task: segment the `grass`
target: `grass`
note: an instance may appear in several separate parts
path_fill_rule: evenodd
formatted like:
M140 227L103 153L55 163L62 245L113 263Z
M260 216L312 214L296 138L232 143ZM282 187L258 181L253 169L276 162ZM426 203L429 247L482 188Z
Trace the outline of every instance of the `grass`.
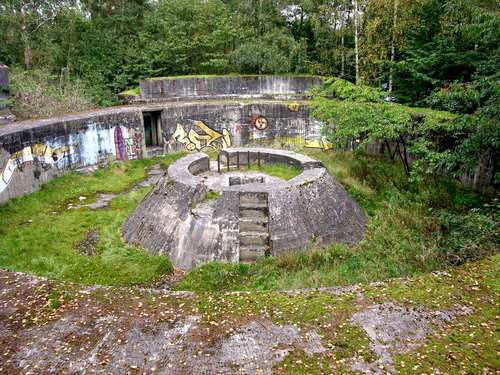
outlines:
M134 88L126 90L118 94L121 96L127 97L129 96L136 97L134 96L139 96L141 92L140 91L140 87L134 87Z
M115 163L90 175L71 173L51 181L38 192L12 200L0 207L0 215L2 222L0 229L0 267L15 271L22 271L61 280L66 280L86 284L123 285L149 284L172 270L171 262L163 256L150 256L141 249L124 244L120 236L120 226L148 191L148 188L133 190L129 189L147 176L147 167L160 163L164 168L184 154L175 154L163 158L133 161L125 163ZM85 204L94 201L99 193L120 193L106 209L92 210L88 208L68 209L68 203L81 204L79 197L86 197ZM76 245L83 240L90 230L99 230L99 240L96 247L97 256L86 256L76 251Z
M271 290L342 285L422 274L475 260L498 252L500 235L498 224L500 203L495 192L482 195L469 190L450 180L437 178L429 179L419 186L414 186L409 183L401 167L387 160L368 156L317 151L303 151L322 161L329 171L345 186L349 193L364 210L369 219L364 240L352 249L338 244L321 248L313 246L299 253L286 253L279 256L261 259L254 265L240 265L211 263L192 270L175 288L182 290L208 291L221 290Z
M248 170L253 171L261 172L272 176L287 180L289 180L297 176L303 172L300 168L292 166L282 163L276 163L274 164L263 164L259 167L258 165L253 165L251 164Z
M329 171L345 186L349 193L361 206L369 218L364 240L353 248L334 244L323 248L315 246L298 253L286 253L279 256L260 259L256 264L224 264L212 262L191 271L175 288L181 290L209 291L232 290L274 290L311 287L333 286L372 281L404 276L415 276L482 258L498 252L500 235L498 226L500 203L494 191L482 195L466 189L450 180L434 178L419 186L409 184L401 167L385 159L347 153L335 153L305 150L307 154L322 161ZM0 267L85 284L124 285L149 285L171 270L170 262L163 257L149 256L142 249L125 245L120 238L120 227L149 189L131 190L131 186L145 178L147 169L156 163L165 168L184 154L180 153L157 159L114 164L91 175L70 174L53 180L36 193L13 200L0 207ZM120 193L107 208L95 211L85 208L68 210L68 204L81 204L79 197L86 196L85 204L95 200L98 193ZM259 171L286 179L293 178L301 170L284 165L263 165ZM96 231L100 232L95 256L85 256L76 249L90 231ZM216 199L218 195L212 194L207 198Z

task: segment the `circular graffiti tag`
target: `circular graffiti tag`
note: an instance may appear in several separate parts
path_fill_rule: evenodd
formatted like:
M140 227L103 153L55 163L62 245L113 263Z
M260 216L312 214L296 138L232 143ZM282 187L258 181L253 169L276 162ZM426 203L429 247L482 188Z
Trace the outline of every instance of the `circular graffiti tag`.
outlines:
M268 122L266 118L262 116L260 116L255 119L254 124L255 128L259 130L264 130L267 128L268 124Z

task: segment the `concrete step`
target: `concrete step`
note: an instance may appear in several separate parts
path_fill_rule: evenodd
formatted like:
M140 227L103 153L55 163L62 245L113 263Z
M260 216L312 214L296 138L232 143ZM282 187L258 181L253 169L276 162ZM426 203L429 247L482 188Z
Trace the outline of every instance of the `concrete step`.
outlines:
M267 219L267 214L266 210L262 210L262 209L258 210L256 209L240 208L240 220L243 219Z
M267 224L268 222L269 221L267 216L260 217L260 216L258 217L241 217L239 220L241 221L239 222L252 223Z
M240 246L245 245L253 245L264 246L268 245L269 241L269 234L266 232L241 232L241 230L239 234Z
M263 246L245 245L244 246L240 245L240 262L245 263L254 262L257 258L265 255L268 248L267 246Z
M267 218L262 218L262 220L254 220L258 218L240 218L239 228L240 232L263 232L268 233L268 231Z
M241 208L250 209L259 209L257 210L267 209L268 207L267 200L266 202L252 203L240 202L240 210Z
M240 204L245 203L249 204L256 203L263 203L267 204L267 194L263 193L240 193L239 198L240 196Z

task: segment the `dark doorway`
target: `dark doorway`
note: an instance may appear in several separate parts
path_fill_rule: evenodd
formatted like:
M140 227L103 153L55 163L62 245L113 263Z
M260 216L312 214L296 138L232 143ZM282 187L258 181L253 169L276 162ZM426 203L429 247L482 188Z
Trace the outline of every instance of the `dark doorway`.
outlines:
M146 147L153 147L161 145L161 111L156 111L154 112L143 112L145 143Z

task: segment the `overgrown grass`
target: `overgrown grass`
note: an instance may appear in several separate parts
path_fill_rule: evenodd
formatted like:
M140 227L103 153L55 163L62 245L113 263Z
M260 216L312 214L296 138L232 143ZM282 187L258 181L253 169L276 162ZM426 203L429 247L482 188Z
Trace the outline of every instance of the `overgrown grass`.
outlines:
M361 206L369 218L364 240L353 248L337 245L320 248L314 246L300 253L288 253L275 257L263 258L253 265L209 263L190 272L175 288L202 291L235 290L266 290L343 285L425 273L470 261L498 252L499 238L499 201L494 191L481 196L447 179L428 179L424 185L414 186L409 183L401 167L381 158L315 151L304 151L322 161L332 174L336 176ZM70 174L53 180L36 193L13 200L0 207L0 267L78 283L114 285L149 284L171 270L170 262L166 258L147 255L142 249L125 245L120 238L120 226L147 192L147 189L131 190L132 186L146 177L147 168L159 162L164 169L184 154L180 153L157 159L114 164L91 175ZM104 192L119 194L106 209L92 210L86 208L68 209L68 204L87 204ZM97 230L100 234L95 256L82 255L76 245L84 240L88 232ZM291 178L300 171L287 166L263 165L260 171L283 178ZM79 197L87 197L82 203Z
M116 163L91 175L71 173L51 181L38 192L12 200L0 207L0 215L2 222L0 229L0 267L16 271L28 272L47 277L87 284L119 285L148 284L172 270L171 262L163 256L150 256L141 249L124 244L120 236L120 227L127 217L145 195L149 189L130 190L130 188L146 177L148 167L160 163L165 167L183 154L175 154L164 158ZM87 208L69 209L68 204L86 204L94 200L98 193L121 193L111 202L109 207L97 210ZM90 230L98 230L99 240L96 247L97 256L86 256L77 251L76 245L83 240ZM87 198L80 202L80 197Z
M192 270L176 288L194 290L260 290L331 286L371 281L403 276L410 276L444 268L480 258L498 251L500 240L499 222L500 202L494 192L481 195L469 190L450 180L437 178L429 179L422 185L414 186L409 183L401 166L380 158L358 155L313 151L304 151L310 155L322 161L331 173L336 176L369 217L368 225L363 241L354 247L334 245L323 248L313 247L300 253L287 253L276 257L264 258L252 265L234 265L211 263Z
M302 171L300 168L289 165L282 163L274 163L272 164L263 164L259 167L258 165L251 164L249 170L261 172L269 175L287 180L289 180L299 175Z
M31 70L24 70L14 67L11 71L11 90L13 95L12 104L14 114L20 119L46 117L96 108L96 106L88 89L82 81L73 79L63 74L59 75L54 75L44 70L39 69Z

